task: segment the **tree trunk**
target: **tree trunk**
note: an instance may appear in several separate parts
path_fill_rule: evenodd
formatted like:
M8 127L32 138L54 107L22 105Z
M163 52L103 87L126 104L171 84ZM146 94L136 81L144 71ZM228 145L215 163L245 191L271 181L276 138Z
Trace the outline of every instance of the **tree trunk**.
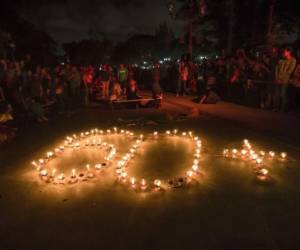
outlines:
M232 51L233 44L233 40L234 22L234 18L235 4L234 0L229 0L228 5L229 16L228 25L228 29L227 46L227 55L231 55Z
M274 12L276 1L277 0L269 0L269 10L267 26L266 44L267 49L270 50L272 49L273 45L273 36L272 32L274 19Z
M188 32L188 53L191 57L192 56L193 50L193 25L192 21L190 21L188 29L189 29Z

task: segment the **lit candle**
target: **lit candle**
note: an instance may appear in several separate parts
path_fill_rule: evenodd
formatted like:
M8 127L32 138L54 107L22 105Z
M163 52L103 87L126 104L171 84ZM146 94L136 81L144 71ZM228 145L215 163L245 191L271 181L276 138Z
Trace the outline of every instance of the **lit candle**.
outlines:
M51 175L54 179L55 175L55 174L57 170L55 169L52 170L52 175Z
M265 151L260 151L260 155L263 156L265 156Z
M193 171L187 171L187 173L186 173L189 178L192 178L193 176Z
M177 134L178 130L176 128L174 131L174 134Z
M47 152L47 158L50 158L54 155L53 152L49 151L51 152Z
M228 149L224 149L223 151L223 155L227 155L229 152L229 150Z
M193 171L196 172L197 172L199 168L198 165L193 165L192 168Z
M44 169L40 171L40 175L44 177L48 175L48 174L47 170Z
M271 151L270 150L269 155L273 158L275 156L275 152Z
M65 178L63 173L61 173L58 177L59 182L60 181L63 181L64 179Z
M194 159L193 163L195 164L193 165L198 165L199 164L199 160L195 159Z
M262 159L261 158L257 158L256 161L256 162L258 165L262 163Z
M156 188L160 188L161 186L161 180L157 179L155 181L154 179L154 184Z
M234 155L238 153L238 150L237 149L233 149L232 152Z
M288 154L284 152L283 151L280 155L282 159L286 159L287 155Z
M187 134L188 133L184 132L183 131L182 136L186 136Z
M267 175L269 171L266 169L261 169L260 171L260 175L261 174L265 176Z
M143 190L146 189L147 185L146 187L146 181L147 180L143 179L141 181L141 187Z
M71 178L75 178L76 176L76 170L74 169L72 169L71 176Z
M243 150L245 149L241 150L242 155L244 155L244 157L247 153L247 150Z
M121 177L124 179L126 179L127 175L128 176L127 172L123 172L122 174L121 172Z
M90 170L90 165L88 163L86 166L88 173Z
M136 184L136 180L133 176L130 181L132 187L134 188Z
M102 164L96 164L95 167L95 169L100 170L102 168Z

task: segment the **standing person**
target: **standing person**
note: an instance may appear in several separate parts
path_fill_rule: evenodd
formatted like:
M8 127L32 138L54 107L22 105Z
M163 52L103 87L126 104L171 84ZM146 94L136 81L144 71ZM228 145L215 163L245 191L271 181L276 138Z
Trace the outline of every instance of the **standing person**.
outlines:
M300 50L298 50L297 55L297 64L294 72L290 80L292 92L291 90L291 102L293 110L294 111L298 114L296 115L300 115Z
M124 64L120 64L119 68L117 73L118 81L121 85L124 91L126 91L127 85L128 74L128 70L125 68Z
M292 52L291 48L285 48L283 52L283 59L282 59L277 63L275 73L276 86L275 89L275 99L276 103L275 107L275 111L282 111L282 112L286 111L287 103L288 99L287 95L287 91L289 80L295 68L296 64L296 59L292 56Z
M274 99L275 93L275 86L276 82L275 77L276 66L278 62L278 50L275 46L272 50L270 57L266 57L265 56L264 61L266 65L269 69L269 72L267 77L266 92L267 96L266 97L266 102L265 104L266 108L270 109L274 108L275 103Z
M177 97L182 93L183 97L186 93L187 81L188 80L189 72L187 64L183 61L179 64L179 79L177 89Z
M103 68L102 72L101 70L102 87L102 97L105 99L109 99L109 90L110 76L109 67L108 65L104 65Z
M73 106L78 106L79 97L80 93L80 89L82 78L80 73L76 66L72 66L69 79L70 95L72 100Z

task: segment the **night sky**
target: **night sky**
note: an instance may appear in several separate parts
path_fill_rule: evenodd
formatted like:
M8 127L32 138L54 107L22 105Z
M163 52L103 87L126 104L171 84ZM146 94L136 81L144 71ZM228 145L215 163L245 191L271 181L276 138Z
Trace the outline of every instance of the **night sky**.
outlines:
M117 41L121 41L126 39L130 36L138 33L153 34L157 26L165 20L173 29L176 34L180 31L180 22L174 22L168 15L167 4L167 0L71 0L59 1L55 0L49 1L42 0L38 1L31 0L27 1L18 0L16 4L18 11L28 20L49 33L54 39L61 43L87 38L89 30L93 30L105 33L109 38Z

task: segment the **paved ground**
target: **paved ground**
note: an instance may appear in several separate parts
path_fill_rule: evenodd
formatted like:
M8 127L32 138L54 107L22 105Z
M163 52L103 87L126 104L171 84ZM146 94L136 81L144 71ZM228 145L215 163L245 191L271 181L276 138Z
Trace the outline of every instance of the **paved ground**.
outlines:
M296 129L299 121L292 117L283 116L289 121L282 130L278 124L283 121L277 114L254 111L228 104L206 105L196 105L183 98L168 96L162 110L103 111L94 109L81 110L70 118L58 117L43 125L38 124L28 127L25 131L21 131L15 141L0 150L0 235L1 249L158 249L299 249L300 172L298 163L300 159ZM95 127L107 128L116 125L143 132L173 128L185 130L193 130L201 136L204 146L204 151L201 165L203 176L198 185L164 194L137 194L115 185L113 175L108 171L101 181L80 186L63 188L44 184L31 175L29 162L48 149L67 134ZM254 173L250 166L241 162L219 157L224 147L238 147L243 138L247 138L258 147L279 151L288 151L290 160L286 163L274 162L269 167L273 182L267 185L256 182ZM178 148L170 149L166 146L162 147L158 145L153 148L148 160L139 159L137 173L153 177L162 172L171 175L182 170L182 164L190 159L182 154L184 145L180 144Z

